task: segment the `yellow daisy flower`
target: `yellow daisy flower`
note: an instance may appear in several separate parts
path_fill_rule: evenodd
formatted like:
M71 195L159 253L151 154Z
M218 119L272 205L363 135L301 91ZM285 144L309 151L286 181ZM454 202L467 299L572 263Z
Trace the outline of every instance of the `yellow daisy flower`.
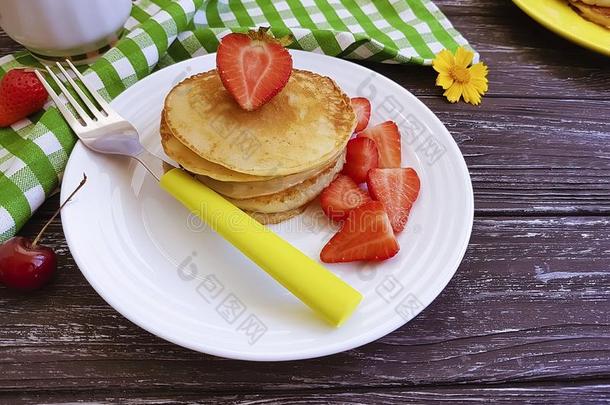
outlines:
M487 77L488 69L486 65L481 62L470 66L473 60L474 53L459 46L454 56L450 51L446 49L437 54L433 62L433 68L439 73L436 81L436 85L441 86L445 91L443 95L452 103L458 102L462 96L464 101L475 105L479 105L481 101L481 96L487 92L488 88L488 82Z

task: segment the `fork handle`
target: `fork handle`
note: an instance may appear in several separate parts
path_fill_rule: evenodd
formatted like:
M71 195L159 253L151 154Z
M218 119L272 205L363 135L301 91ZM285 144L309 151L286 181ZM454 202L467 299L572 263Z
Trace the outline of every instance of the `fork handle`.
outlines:
M160 182L161 187L177 199L193 213L198 216L225 239L237 248L292 293L332 325L339 326L351 315L362 299L362 295L319 263L313 260L235 206L220 195L195 179L181 169L173 169L161 177Z

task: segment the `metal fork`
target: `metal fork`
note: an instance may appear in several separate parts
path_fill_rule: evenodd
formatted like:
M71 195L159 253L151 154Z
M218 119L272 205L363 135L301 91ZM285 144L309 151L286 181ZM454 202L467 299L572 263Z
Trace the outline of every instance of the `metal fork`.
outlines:
M70 111L39 71L34 71L70 126L85 146L97 152L108 154L124 155L137 160L159 181L161 187L202 219L211 227L332 325L340 325L351 315L362 299L362 295L342 280L290 244L187 173L175 167L165 172L162 159L145 150L140 142L137 130L116 112L110 106L95 90L87 86L82 75L70 61L66 61L71 71L97 102L97 107L82 90L61 64L56 63L60 71L89 112L85 111L65 87L65 83L47 66L46 69L76 113Z
M92 102L62 65L58 62L55 63L67 82L78 96L80 101L86 106L90 113L86 112L67 89L64 82L46 65L46 71L55 82L74 110L76 117L68 108L38 70L35 73L44 86L69 125L85 146L97 152L108 154L124 155L137 160L159 181L165 172L163 166L164 162L174 168L174 166L149 152L141 145L138 132L133 125L122 117L93 89L86 84L83 76L70 61L66 60L69 69L76 76L98 104L97 106Z

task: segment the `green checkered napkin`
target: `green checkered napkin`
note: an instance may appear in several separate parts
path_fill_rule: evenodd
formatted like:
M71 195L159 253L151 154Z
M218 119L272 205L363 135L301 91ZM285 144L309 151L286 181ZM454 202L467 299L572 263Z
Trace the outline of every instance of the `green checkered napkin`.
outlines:
M87 82L109 100L154 70L194 56L215 52L220 38L233 31L242 31L259 26L270 26L274 35L281 36L291 33L295 38L293 48L345 58L390 63L410 63L430 65L435 54L446 48L453 50L459 46L469 46L466 41L430 0L318 0L250 1L242 0L140 0L135 2L120 42L85 71ZM75 137L56 109L50 102L45 110L17 123L10 128L0 130L0 242L13 236L41 204L58 186L69 155L75 142ZM0 76L13 67L41 66L27 51L0 58Z

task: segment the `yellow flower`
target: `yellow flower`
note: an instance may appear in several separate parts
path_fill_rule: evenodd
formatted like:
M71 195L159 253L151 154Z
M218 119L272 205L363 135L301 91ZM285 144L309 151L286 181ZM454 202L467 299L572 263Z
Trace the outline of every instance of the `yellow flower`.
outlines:
M433 68L439 73L436 81L436 85L441 86L445 91L443 95L452 103L458 102L462 96L466 102L476 105L481 103L481 96L487 92L488 88L488 81L487 79L488 67L481 62L470 66L473 59L474 53L459 46L454 56L450 51L446 49L437 54L433 62Z

